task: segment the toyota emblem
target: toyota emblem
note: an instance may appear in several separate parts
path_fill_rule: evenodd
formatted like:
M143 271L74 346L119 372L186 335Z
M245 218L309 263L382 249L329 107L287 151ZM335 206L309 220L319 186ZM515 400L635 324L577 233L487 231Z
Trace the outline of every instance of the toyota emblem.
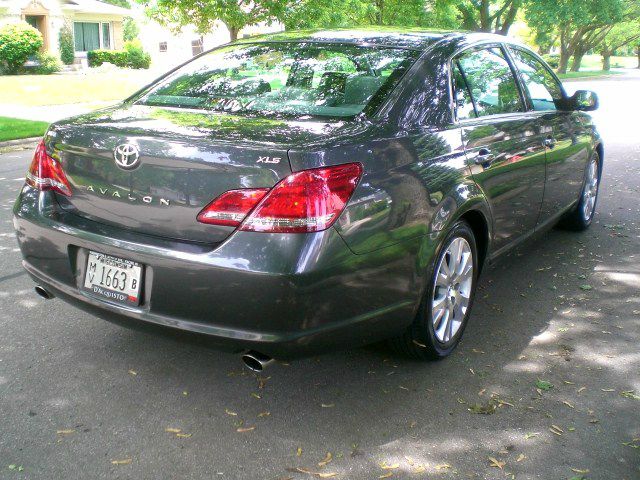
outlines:
M135 168L139 162L139 152L138 147L130 143L126 143L117 146L114 150L114 158L116 163L119 167L123 169L128 170Z

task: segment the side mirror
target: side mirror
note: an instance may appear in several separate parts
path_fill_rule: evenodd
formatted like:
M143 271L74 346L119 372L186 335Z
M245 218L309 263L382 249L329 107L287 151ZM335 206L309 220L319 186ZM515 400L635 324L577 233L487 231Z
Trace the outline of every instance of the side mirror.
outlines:
M583 111L592 111L596 110L599 106L598 98L596 93L591 91L585 90L579 90L574 93L574 95L568 100L572 110Z

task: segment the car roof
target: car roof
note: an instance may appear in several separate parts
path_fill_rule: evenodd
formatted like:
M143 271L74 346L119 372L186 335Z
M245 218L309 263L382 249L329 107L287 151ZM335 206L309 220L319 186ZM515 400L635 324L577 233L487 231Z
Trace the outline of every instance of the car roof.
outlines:
M363 27L351 29L330 29L288 31L248 37L239 40L234 43L281 42L337 43L360 45L369 45L423 50L439 42L459 44L470 44L480 42L503 42L512 43L513 41L507 37L493 34L472 32L411 28L387 27Z

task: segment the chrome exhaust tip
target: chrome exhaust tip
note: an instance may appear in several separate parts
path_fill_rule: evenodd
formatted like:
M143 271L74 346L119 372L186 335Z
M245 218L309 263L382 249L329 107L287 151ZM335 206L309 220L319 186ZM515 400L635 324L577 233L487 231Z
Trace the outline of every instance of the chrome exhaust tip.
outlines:
M38 285L34 287L35 292L40 296L45 299L50 299L54 298L54 295L52 294L47 290L43 287L39 285Z
M270 357L255 351L248 351L241 356L242 360L245 366L250 370L254 372L261 372L275 361Z

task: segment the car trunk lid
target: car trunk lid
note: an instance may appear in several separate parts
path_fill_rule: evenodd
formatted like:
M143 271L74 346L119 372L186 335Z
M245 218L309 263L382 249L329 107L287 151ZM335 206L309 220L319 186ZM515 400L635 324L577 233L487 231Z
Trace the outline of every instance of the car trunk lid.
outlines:
M287 156L287 143L268 141L267 135L272 129L286 130L288 125L261 124L263 135L256 135L256 122L238 117L212 120L213 116L182 112L166 117L153 116L159 109L147 109L146 114L128 109L87 116L54 126L53 143L55 153L62 163L73 192L71 197L57 197L63 207L85 218L149 235L212 244L221 242L234 231L233 227L203 224L196 220L198 213L217 196L231 189L271 187L291 172ZM136 148L139 155L138 164L119 166L113 151L123 145L119 152L131 153ZM252 131L241 139L242 131Z

